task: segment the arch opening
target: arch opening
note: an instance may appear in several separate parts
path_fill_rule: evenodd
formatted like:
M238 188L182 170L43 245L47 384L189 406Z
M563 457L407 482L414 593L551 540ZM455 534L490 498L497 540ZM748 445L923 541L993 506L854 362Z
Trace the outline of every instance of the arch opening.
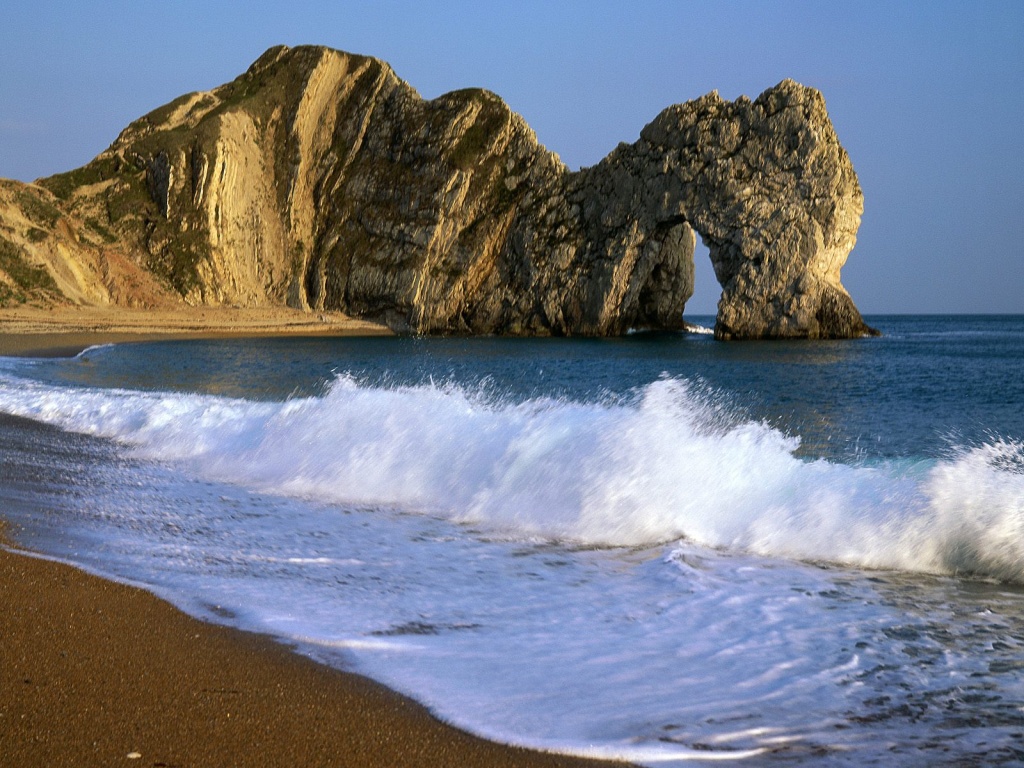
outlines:
M714 271L710 256L709 248L704 244L702 239L698 234L694 249L694 293L686 303L684 310L684 319L688 322L706 326L709 316L711 326L717 313L717 306L722 290Z

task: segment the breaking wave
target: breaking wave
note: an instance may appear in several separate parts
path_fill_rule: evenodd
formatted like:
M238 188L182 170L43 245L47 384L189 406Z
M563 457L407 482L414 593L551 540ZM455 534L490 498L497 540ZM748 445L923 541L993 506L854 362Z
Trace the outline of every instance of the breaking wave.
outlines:
M142 458L176 464L197 475L273 493L359 507L383 506L471 523L499 536L565 540L590 545L641 545L685 539L702 545L805 560L936 573L968 574L1024 583L1024 444L1001 440L959 449L944 459L846 464L798 457L799 439L760 423L735 418L715 397L678 378L657 380L625 399L591 404L555 399L508 402L454 386L370 387L342 375L321 396L268 403L203 395L54 387L12 377L0 377L0 411L120 442Z

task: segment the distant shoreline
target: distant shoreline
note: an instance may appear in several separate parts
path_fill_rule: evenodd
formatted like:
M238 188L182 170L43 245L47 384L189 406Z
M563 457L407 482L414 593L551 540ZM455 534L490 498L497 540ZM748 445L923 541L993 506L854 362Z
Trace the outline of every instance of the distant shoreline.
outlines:
M397 335L385 325L355 318L336 312L311 312L279 307L245 308L221 307L187 307L148 309L64 306L44 309L24 307L0 308L0 356L62 357L75 355L92 345L151 341L223 338L390 336ZM996 319L1021 315L998 313L897 313L879 314L865 314L865 319L883 325L886 318L915 317L958 317L966 319ZM685 315L688 332L708 334L714 324L714 315ZM694 325L697 319L712 322L709 326Z
M388 336L394 334L386 326L352 318L337 312L307 312L279 307L253 308L196 307L165 309L139 309L68 306L43 309L24 307L0 309L0 356L71 356L95 344L181 339L294 336Z

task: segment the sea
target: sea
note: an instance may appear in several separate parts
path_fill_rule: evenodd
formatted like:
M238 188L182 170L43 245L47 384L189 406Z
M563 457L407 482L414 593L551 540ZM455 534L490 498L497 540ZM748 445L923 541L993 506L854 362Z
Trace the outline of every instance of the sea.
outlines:
M707 764L863 766L1024 765L1024 316L873 316L882 337L844 341L716 343L709 333L639 333L616 339L555 339L354 337L170 341L99 346L67 358L0 358L0 512L18 546L151 591L200 619L265 633L322 663L371 677L425 704L446 722L496 741L653 766ZM707 331L714 318L689 318Z

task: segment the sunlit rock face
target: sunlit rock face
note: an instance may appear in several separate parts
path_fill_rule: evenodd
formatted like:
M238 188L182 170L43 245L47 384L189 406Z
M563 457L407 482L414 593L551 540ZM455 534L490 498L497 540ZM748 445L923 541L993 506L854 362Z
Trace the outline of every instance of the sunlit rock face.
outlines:
M870 332L840 281L840 270L855 243L863 207L863 195L848 155L840 145L819 92L787 79L752 102L744 98L726 103L714 93L692 102L671 107L645 128L633 151L645 158L647 167L661 167L663 174L647 175L658 199L670 202L703 237L722 288L715 331L720 339L812 337L856 337Z
M572 173L496 95L480 90L456 91L426 102L382 61L314 47L270 49L240 78L210 92L189 94L131 124L108 150L82 169L41 181L83 248L110 253L146 274L170 296L195 305L288 305L313 310L330 309L385 322L398 331L429 334L618 335L633 329L680 329L693 286L695 234L707 244L722 291L715 331L718 339L859 336L869 331L839 280L840 269L854 244L863 202L856 176L817 91L786 80L755 100L723 101L716 93L662 111L633 144L622 144L595 166Z

